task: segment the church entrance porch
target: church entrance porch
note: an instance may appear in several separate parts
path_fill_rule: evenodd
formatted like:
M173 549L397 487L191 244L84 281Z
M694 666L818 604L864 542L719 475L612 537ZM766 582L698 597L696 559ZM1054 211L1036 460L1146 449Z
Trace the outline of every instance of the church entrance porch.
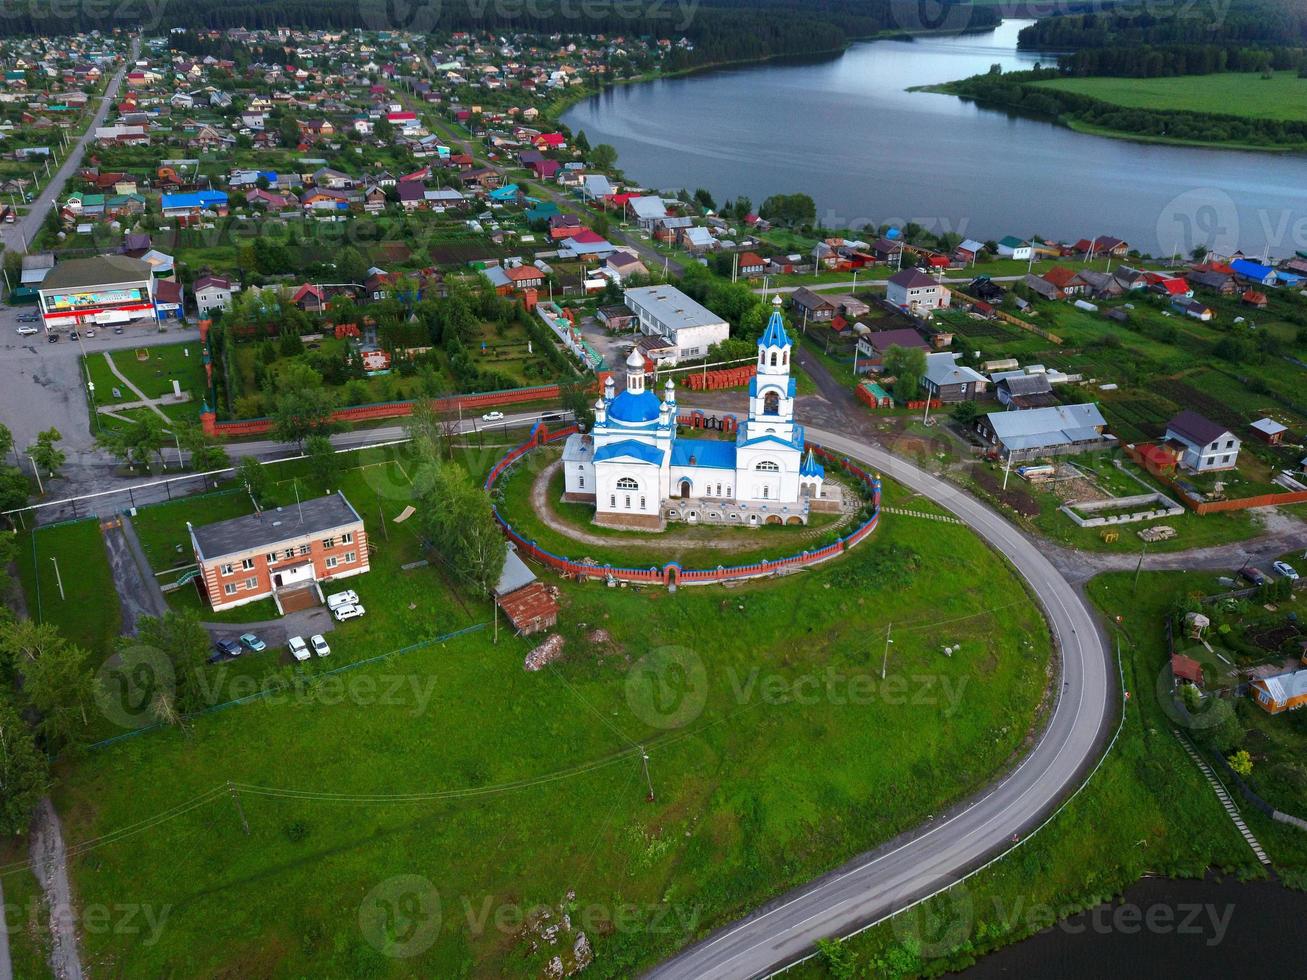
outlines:
M687 479L680 480L680 486L679 497L684 500L688 500L691 496L692 489L691 485L691 481Z

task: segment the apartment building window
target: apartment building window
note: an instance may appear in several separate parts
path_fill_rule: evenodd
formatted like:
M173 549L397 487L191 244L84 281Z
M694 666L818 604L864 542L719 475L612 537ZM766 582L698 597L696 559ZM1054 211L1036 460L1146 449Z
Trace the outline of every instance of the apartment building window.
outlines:
M266 555L267 562L272 563L277 560L276 551L270 552Z
M258 582L257 577L250 577L245 580L244 587L248 590L253 590L257 588Z
M248 557L242 560L242 569L246 571L253 570L255 566L254 559Z
M328 569L332 569L336 567L338 563L338 560L336 556L330 556L326 558L325 564Z
M236 587L235 583L229 583L224 586L224 593L229 596L236 594Z
M351 564L355 562L357 558L356 552L350 551L345 554L344 559L344 563Z
M345 532L341 537L341 544L351 544L353 541L353 536L352 532Z
M227 563L220 566L220 574L223 576L227 576L232 574L234 569L232 564Z
M329 549L335 547L336 540L334 537L330 537L323 540L323 547Z
M299 547L299 556L308 556L311 552L311 546L308 544L301 544Z

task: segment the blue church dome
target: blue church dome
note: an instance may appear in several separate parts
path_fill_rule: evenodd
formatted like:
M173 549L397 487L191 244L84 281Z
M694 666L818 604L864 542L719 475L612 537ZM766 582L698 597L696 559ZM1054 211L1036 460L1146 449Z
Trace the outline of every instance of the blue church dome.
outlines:
M608 417L613 421L633 423L654 421L660 417L661 403L653 393L646 391L636 394L626 390L613 399L608 408Z

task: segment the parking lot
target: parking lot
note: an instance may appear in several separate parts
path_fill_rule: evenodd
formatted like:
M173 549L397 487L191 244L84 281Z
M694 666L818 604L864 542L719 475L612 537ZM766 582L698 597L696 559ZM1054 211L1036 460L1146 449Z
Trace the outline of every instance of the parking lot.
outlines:
M158 332L152 319L126 325L120 335L109 329L96 329L93 338L82 335L75 341L64 335L58 342L49 343L39 322L35 336L20 336L17 328L33 325L19 321L19 316L33 312L35 307L0 307L0 419L13 431L16 447L24 447L34 442L39 432L53 426L65 437L61 448L68 452L92 449L93 443L85 383L79 360L83 354L126 349L198 338L198 326L170 320L165 333Z

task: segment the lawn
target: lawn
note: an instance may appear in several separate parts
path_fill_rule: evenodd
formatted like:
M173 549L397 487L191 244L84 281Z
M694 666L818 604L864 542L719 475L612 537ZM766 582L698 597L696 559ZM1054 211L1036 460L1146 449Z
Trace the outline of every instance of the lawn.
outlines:
M98 522L94 518L45 527L20 534L17 561L29 615L34 621L56 624L68 639L87 649L97 663L112 644L120 629L120 607ZM62 598L59 589L60 578L64 589Z
M799 576L733 588L643 589L560 582L565 658L539 674L521 669L531 641L487 629L437 643L436 637L492 619L486 601L454 595L437 567L401 570L420 550L413 524L390 520L405 502L404 471L390 461L350 472L341 485L362 514L386 518L369 524L377 551L370 574L352 580L370 614L331 633L332 659L313 663L313 673L427 640L420 648L331 677L307 677L278 697L200 717L188 734L152 732L61 765L57 797L81 902L138 902L169 910L167 925L153 945L123 934L86 934L85 956L110 974L235 973L260 976L539 973L554 954L567 951L520 927L519 909L565 907L596 949L593 976L627 976L711 928L916 823L1009 762L1032 724L1049 663L1049 640L1042 619L1009 568L966 529L948 524L891 520L845 559ZM200 801L142 832L110 841L101 837L189 801ZM888 684L880 685L883 630L894 620ZM241 674L214 668L212 688L235 689ZM441 915L419 919L413 898L438 899ZM388 905L398 919L388 940L376 919ZM638 747L650 755L647 783ZM947 561L948 577L928 573Z
M1209 593L1218 589L1212 576L1171 572L1145 574L1136 592L1131 572L1100 576L1089 583L1089 596L1107 618L1123 617L1113 633L1119 641L1124 689L1130 693L1119 738L1085 788L1051 822L998 862L940 896L871 929L846 943L861 969L874 969L874 975L935 974L962 969L985 953L1031 935L1075 911L1111 898L1143 875L1199 877L1212 868L1254 877L1264 873L1208 786L1171 733L1172 724L1156 694L1168 658L1162 626L1175 598L1190 592ZM802 978L828 975L816 960L796 971ZM1243 807L1245 818L1255 810Z
M1176 110L1285 121L1307 121L1307 79L1299 78L1296 71L1276 71L1271 79L1265 79L1258 73L1225 73L1148 78L1118 78L1108 77L1062 78L1036 83L1041 86L1088 96L1125 107L1160 110Z

